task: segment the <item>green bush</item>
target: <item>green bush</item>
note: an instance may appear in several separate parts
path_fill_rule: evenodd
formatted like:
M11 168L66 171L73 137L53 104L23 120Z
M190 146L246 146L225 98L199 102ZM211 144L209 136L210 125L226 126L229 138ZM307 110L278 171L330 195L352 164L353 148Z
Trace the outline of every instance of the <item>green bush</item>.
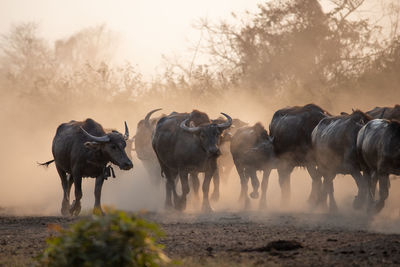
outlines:
M38 258L38 263L42 266L156 266L163 265L169 262L168 257L162 251L162 245L155 243L156 239L162 236L162 232L156 224L147 222L146 220L139 218L135 215L129 215L121 211L111 211L106 216L96 215L92 217L83 219L66 229L56 226L51 227L58 231L59 235L46 239L48 246Z

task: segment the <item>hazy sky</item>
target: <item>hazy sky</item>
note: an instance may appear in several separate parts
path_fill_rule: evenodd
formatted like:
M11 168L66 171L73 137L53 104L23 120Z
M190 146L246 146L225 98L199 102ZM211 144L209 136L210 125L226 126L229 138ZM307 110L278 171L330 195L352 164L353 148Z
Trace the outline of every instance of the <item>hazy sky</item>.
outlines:
M199 32L191 27L198 19L206 17L212 21L231 18L231 11L241 13L246 10L254 11L257 7L257 3L265 2L258 0L132 0L40 0L0 0L0 33L8 32L11 24L32 21L39 22L42 36L51 41L67 37L85 27L94 26L105 23L110 29L120 34L122 42L119 56L139 65L139 69L147 75L154 73L155 67L161 63L161 54L170 55L174 53L180 53L188 47L190 43L195 43L199 38Z
M155 73L156 67L160 65L162 54L169 56L176 54L181 56L192 57L187 48L198 42L201 33L191 26L201 18L206 18L212 22L232 19L231 12L240 14L246 10L253 11L257 10L257 4L271 0L124 0L0 0L0 33L8 32L11 24L33 21L39 23L42 36L52 42L57 39L66 38L83 28L102 24L106 24L109 29L119 34L121 41L117 57L119 59L126 59L139 66L139 70L147 76ZM382 0L366 0L367 11L378 9ZM330 1L322 1L323 5L327 8ZM362 12L357 16L365 16L369 14Z

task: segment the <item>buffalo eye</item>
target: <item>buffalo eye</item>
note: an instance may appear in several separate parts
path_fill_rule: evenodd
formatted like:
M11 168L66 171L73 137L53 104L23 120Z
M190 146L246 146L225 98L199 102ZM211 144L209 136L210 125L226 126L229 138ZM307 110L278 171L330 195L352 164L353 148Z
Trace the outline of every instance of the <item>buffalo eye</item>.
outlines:
M117 146L113 144L112 146L111 144L111 149L116 150L117 148Z

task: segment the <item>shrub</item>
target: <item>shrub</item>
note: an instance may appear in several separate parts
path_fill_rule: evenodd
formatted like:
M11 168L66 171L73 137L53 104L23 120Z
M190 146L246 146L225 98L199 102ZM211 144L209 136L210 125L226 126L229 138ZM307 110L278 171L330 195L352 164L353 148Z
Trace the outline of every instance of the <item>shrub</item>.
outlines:
M147 222L147 221L134 215L130 215L121 211L111 211L106 216L96 215L83 219L63 230L60 226L53 226L52 228L58 231L59 235L46 239L48 246L38 258L38 261L41 266L157 266L165 264L169 262L168 257L162 251L162 245L155 243L156 239L162 236L163 233L156 224Z

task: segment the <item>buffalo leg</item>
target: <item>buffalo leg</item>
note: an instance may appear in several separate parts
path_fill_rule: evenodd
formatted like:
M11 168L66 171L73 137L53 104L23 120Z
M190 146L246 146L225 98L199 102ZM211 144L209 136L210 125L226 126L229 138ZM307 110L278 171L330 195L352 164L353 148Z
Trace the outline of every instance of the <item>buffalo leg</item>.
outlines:
M265 209L266 207L266 195L269 179L270 174L271 170L272 169L268 168L263 171L263 178L261 184L261 196L259 206L260 209Z
M335 177L335 175L334 175L328 179L324 180L324 185L326 181L326 188L329 198L329 208L330 212L337 212L338 209L337 206L334 196L334 190L333 181Z
M186 201L187 195L189 192L188 174L187 172L182 172L182 171L178 174L180 174L180 178L182 189L182 195L179 200L179 205L175 207L179 210L185 210L186 206Z
M179 200L176 191L176 182L175 184L176 176L178 174L173 174L168 171L169 172L165 172L167 181L166 184L166 195L165 206L167 209L172 208L172 197L173 197L175 205L175 208Z
M251 182L253 188L253 192L250 193L250 197L254 199L257 199L259 197L259 193L258 191L260 184L257 175L256 170L252 169L248 171L248 169L246 169L246 173L250 176Z
M323 178L323 182L321 186L321 187L316 203L324 209L327 209L328 205L328 200L329 184L329 180L333 179L332 178L332 175L329 174L324 172Z
M93 212L95 213L99 212L100 214L104 215L104 213L101 207L101 194L102 188L104 181L104 177L105 176L101 175L96 178L94 194L95 196L95 201L94 208Z
M381 211L384 206L385 201L388 197L389 193L389 190L388 192L390 186L389 175L387 174L380 174L379 177L379 200L376 204L374 210L375 213L377 213Z
M366 176L368 182L367 183L368 192L367 193L367 209L370 213L374 208L375 203L375 199L376 187L378 179L378 175L376 171L367 172L369 173L369 176Z
M378 175L376 171L371 175L370 184L370 189L371 203L375 202L376 191L378 180Z
M312 181L312 187L308 200L309 204L313 205L312 206L316 205L318 201L321 194L322 182L322 176L320 172L318 171L316 167L311 165L307 165L306 167L309 174L310 174Z
M210 163L209 170L206 171L202 187L203 195L203 199L202 208L203 212L212 212L212 209L210 205L208 196L209 194L209 189L211 180L216 171L217 167L216 160L211 162Z
M73 184L74 181L72 175L69 175L68 180L68 189L67 193L68 199L70 198L70 194L71 188Z
M246 175L244 169L241 165L237 164L235 164L238 174L239 174L241 186L241 190L240 194L239 201L240 202L244 201L244 209L248 209L250 206L250 200L248 196L248 182L249 178Z
M147 160L143 160L142 163L149 177L149 178L151 185L158 189L159 189L161 181L160 169L159 168L159 163L157 162Z
M365 172L363 176L359 171L353 170L351 173L355 181L358 188L358 193L353 202L353 208L356 209L361 209L365 202L367 195L368 190L367 189L368 178L365 176L367 175Z
M198 173L196 172L191 172L189 177L190 179L191 184L193 189L192 191L194 195L197 200L199 199L199 192L200 182L198 177Z
M167 209L172 208L172 189L171 187L175 185L171 185L171 179L168 179L167 177L166 188L166 193L165 208ZM174 184L173 180L172 183Z
M57 171L61 179L61 182L63 190L63 196L61 212L63 216L69 215L70 203L69 199L68 180L67 173L57 166L56 167Z
M213 192L211 196L211 200L216 201L218 201L220 196L220 192L219 188L220 182L220 173L218 168L217 168L214 174L212 179L213 181L214 188Z
M175 187L176 189L175 180L177 173L173 173L170 169L161 163L161 161L160 160L160 165L161 171L165 176L166 181L165 185L166 191L165 205L165 209L170 209L173 207L172 202L172 195L174 192L174 197L176 200L176 192Z
M334 197L334 193L333 180L334 179L336 175L331 173L328 174L324 174L323 178L324 178L322 186L322 189L319 197L318 204L325 208L327 207L328 198L329 196L329 209L332 213L337 211L337 205Z
M72 177L73 177L75 188L75 199L72 204L70 210L70 214L78 216L81 210L81 201L80 203L82 196L82 178L79 172L73 171Z
M278 168L279 182L281 189L281 193L282 203L283 205L287 205L289 203L290 199L291 190L290 185L290 175L293 169L292 167L284 166L286 167L282 167Z

